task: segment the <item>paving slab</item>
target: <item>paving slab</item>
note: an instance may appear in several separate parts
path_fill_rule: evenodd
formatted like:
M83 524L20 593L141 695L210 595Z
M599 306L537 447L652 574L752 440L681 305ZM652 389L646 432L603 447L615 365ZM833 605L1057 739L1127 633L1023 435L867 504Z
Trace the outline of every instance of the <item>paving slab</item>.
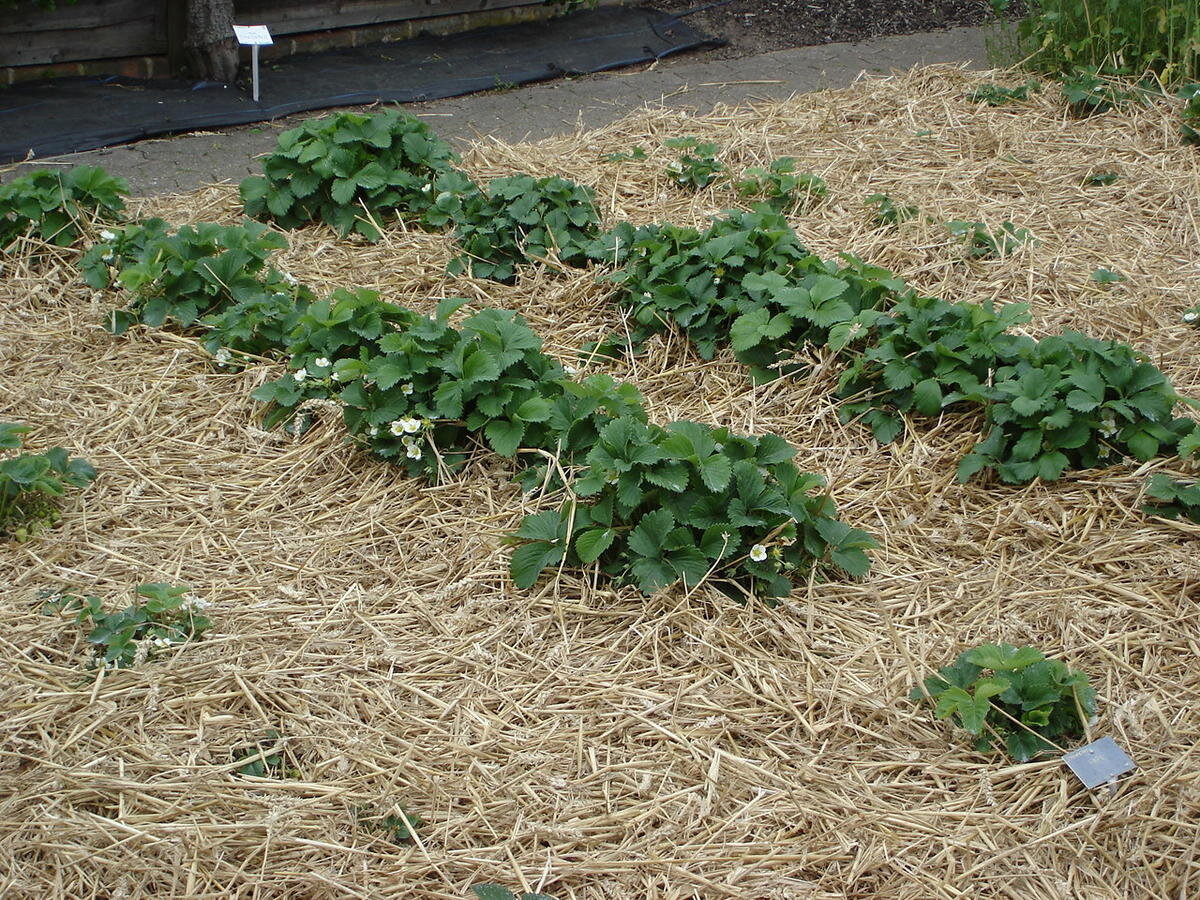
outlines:
M870 41L803 47L735 59L682 58L639 71L601 74L408 106L411 112L426 119L438 134L459 145L489 135L508 141L531 140L606 125L647 104L704 114L718 104L737 105L768 98L782 99L797 93L848 85L862 73L882 74L923 64L951 63L986 68L985 28L959 28L938 32L886 37ZM242 178L259 170L254 158L271 150L280 131L294 126L306 116L295 116L273 122L222 131L186 134L25 163L6 171L18 174L23 168L82 164L99 165L130 182L132 194L146 196L187 191L204 184Z

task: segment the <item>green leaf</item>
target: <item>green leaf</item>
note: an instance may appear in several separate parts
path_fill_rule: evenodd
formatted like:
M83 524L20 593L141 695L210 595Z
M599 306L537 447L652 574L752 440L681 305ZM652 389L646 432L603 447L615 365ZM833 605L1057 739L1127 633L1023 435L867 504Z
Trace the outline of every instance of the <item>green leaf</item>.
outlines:
M667 509L660 509L648 513L643 516L638 525L629 535L628 544L632 551L644 557L657 558L662 555L662 546L675 524L675 519Z
M1044 659L1044 655L1034 647L1026 647L1019 649L1007 644L985 644L966 652L963 657L969 662L982 668L998 671L1012 671L1031 665Z
M492 354L483 348L475 349L463 362L463 380L468 383L497 380L501 373L501 368L498 362Z
M576 539L575 548L580 560L585 563L592 563L611 546L616 535L616 531L612 528L592 528L581 532Z
M529 515L525 517L515 533L516 537L525 539L552 543L559 540L560 532L564 518L560 511L549 510L543 512Z
M935 379L929 378L917 383L913 389L913 401L918 411L924 415L931 416L937 415L941 411L943 398L940 385Z
M516 586L522 589L527 589L533 586L544 569L559 564L565 555L562 547L538 541L517 547L513 552L510 561L510 573Z
M507 888L496 884L481 884L472 886L471 889L479 900L517 900L517 896Z
M525 431L525 422L511 421L503 419L495 419L487 423L484 429L484 434L488 442L499 455L506 457L511 457L515 456Z

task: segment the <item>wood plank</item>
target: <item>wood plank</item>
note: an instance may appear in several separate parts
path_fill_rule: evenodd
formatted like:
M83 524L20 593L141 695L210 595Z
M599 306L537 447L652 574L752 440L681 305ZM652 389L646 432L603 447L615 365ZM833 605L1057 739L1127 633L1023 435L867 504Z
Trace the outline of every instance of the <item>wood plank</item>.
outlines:
M266 24L275 35L286 35L337 28L344 28L516 7L541 5L544 0L362 0L346 2L319 0L297 3L284 0L244 0L236 5L238 21L247 24Z
M29 32L54 32L105 27L128 21L162 16L161 4L139 0L79 0L73 4L59 3L55 10L43 10L30 3L21 3L15 11L5 10L0 17L0 34L23 34Z
M166 42L154 13L147 13L140 21L124 22L107 27L54 31L41 31L24 36L20 40L8 38L0 42L0 66L17 66L162 54L166 52Z

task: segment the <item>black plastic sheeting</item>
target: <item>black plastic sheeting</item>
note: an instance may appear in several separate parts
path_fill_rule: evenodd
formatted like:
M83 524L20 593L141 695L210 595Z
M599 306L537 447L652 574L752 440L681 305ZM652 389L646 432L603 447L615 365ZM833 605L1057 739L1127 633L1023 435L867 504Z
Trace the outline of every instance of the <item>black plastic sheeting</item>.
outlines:
M418 102L652 61L685 49L720 44L676 17L647 7L596 10L542 22L482 29L444 37L428 36L406 41L295 56L260 66L260 103L253 102L248 89L211 83L122 78L63 78L0 89L0 163L87 150L163 134L260 122L302 111L376 102Z

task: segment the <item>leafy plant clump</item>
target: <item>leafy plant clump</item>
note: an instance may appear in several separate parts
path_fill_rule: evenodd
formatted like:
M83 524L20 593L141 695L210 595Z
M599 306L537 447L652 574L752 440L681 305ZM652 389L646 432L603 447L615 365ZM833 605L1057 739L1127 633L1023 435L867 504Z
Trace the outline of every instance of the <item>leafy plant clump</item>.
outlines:
M841 522L819 476L801 473L791 461L795 451L778 436L747 437L692 422L673 422L664 429L627 416L604 425L598 441L586 457L587 466L572 486L573 497L558 509L527 516L512 539L521 544L512 553L511 570L516 585L529 588L547 567L593 565L619 583L629 583L648 593L682 580L688 588L709 580L732 596L773 598L786 594L796 580L830 566L850 575L864 575L870 566L866 550L877 545L868 535Z
M95 596L79 597L72 595L63 595L47 604L47 612L75 612L78 624L91 626L86 638L94 647L88 666L110 670L130 667L155 658L173 647L199 639L213 624L202 614L208 603L191 595L188 587L159 583L141 584L137 589L138 597L145 598L144 602L135 600L122 611L104 611L102 599Z
M380 239L382 222L393 213L419 218L433 202L435 179L449 170L455 157L449 146L418 119L393 109L374 114L344 112L308 121L281 134L275 150L263 160L263 175L245 178L239 187L247 216L271 221L288 230L321 220L343 236L355 231L373 242Z
M21 542L60 522L61 514L52 499L65 494L68 488L82 488L95 479L97 472L87 460L71 457L64 448L53 448L43 453L25 453L0 461L0 537L10 536ZM0 422L0 450L20 449L23 441L22 436L31 430L28 426Z
M847 254L841 263L823 261L803 247L784 217L759 204L749 212L728 212L704 231L670 225L620 226L607 236L621 269L606 277L622 285L619 302L632 312L627 341L635 349L651 336L675 326L685 333L703 359L712 358L720 347L731 344L739 360L749 366L755 381L769 381L800 367L789 359L806 343L842 346L853 337L854 317L865 309L881 306L907 288L887 270L867 265Z
M1107 112L1127 102L1135 95L1120 88L1107 79L1098 75L1095 67L1079 69L1063 78L1061 85L1063 96L1072 115L1082 118Z
M1018 87L1008 88L997 84L987 83L979 85L965 96L971 102L997 107L1027 101L1032 94L1040 92L1042 88L1041 83L1035 78L1031 78Z
M1172 479L1162 474L1155 474L1151 479L1146 489L1146 494L1150 501L1141 507L1146 513L1172 519L1186 519L1200 525L1200 482L1189 482Z
M465 254L451 261L449 271L454 274L466 272L473 276L508 283L515 281L517 266L531 262L582 266L588 263L588 250L599 235L600 218L593 191L588 187L557 177L535 178L527 174L492 180L483 191L442 198L454 207L446 216L455 224L455 235Z
M396 460L414 475L429 476L458 468L481 440L502 456L513 458L525 447L536 465L549 453L566 465L592 447L602 423L615 415L645 416L637 390L600 375L575 383L557 362L541 352L541 341L518 315L490 308L466 319L458 329L448 319L466 300L444 300L433 318L381 301L377 293L337 291L330 299L312 304L300 319L289 344L292 372L254 392L257 399L273 404L266 421L272 425L289 419L316 400L337 402L353 439L379 457Z
M108 328L119 335L136 323L158 328L170 320L181 327L203 326L209 331L205 343L211 353L232 351L264 356L277 353L286 335L313 295L267 262L273 252L288 246L283 236L252 220L234 227L207 223L182 227L172 234L164 221L153 219L126 228L87 252L81 264L86 283L97 289L117 283L130 295L126 309L112 311Z
M859 317L868 331L862 351L856 354L838 382L838 396L846 399L838 414L843 422L858 418L870 427L879 443L890 443L904 430L902 414L939 415L946 409L969 403L984 404L993 373L1001 366L1011 364L1030 351L1033 340L1009 333L1013 326L1030 320L1025 304L1009 304L998 310L990 304L949 303L940 299L909 293L887 311Z
M1032 647L1017 648L1007 644L987 644L962 652L953 665L943 668L911 691L910 699L934 701L938 719L952 718L969 733L977 736L976 750L1003 749L1022 763L1044 752L1060 749L1060 743L1080 737L1096 712L1095 693L1085 674L1070 670L1063 662L1046 658L1042 652Z
M550 896L542 893L528 892L516 893L501 885L495 884L473 885L471 889L478 900L555 900Z
M876 193L868 196L865 201L876 208L874 219L876 227L897 226L903 223L917 218L920 214L919 208L911 205L897 205L893 199L886 194Z
M1016 226L1011 221L1004 221L998 229L993 231L981 222L952 221L945 224L947 229L953 237L965 240L969 258L974 259L1005 257L1020 250L1024 245L1036 246L1037 242L1027 229Z
M1183 142L1189 144L1200 144L1200 83L1187 85L1179 91L1179 96L1184 99L1185 104L1181 112L1181 120L1180 129Z
M27 236L57 246L70 246L93 224L118 222L125 207L123 198L129 195L127 181L109 175L101 167L79 166L64 171L38 170L0 185L0 251L8 248L19 238Z
M742 178L734 184L740 196L747 198L754 198L765 204L774 212L787 213L816 202L827 196L828 190L824 179L814 174L796 174L796 160L790 156L774 160L767 168L754 167L746 170Z
M284 756L281 735L277 729L271 728L264 731L262 736L231 750L231 761L240 764L233 770L237 775L261 778L299 778L301 773L297 769L288 767Z
M1130 457L1143 461L1174 450L1196 430L1196 420L1172 415L1181 399L1159 369L1128 345L1095 339L1073 332L1039 340L1028 355L996 371L987 409L988 433L959 464L958 476L963 482L981 470L995 470L1003 482L1024 483L1034 479L1055 480L1067 469L1091 468Z
M726 166L715 157L720 148L715 143L703 142L693 137L682 137L665 140L664 145L668 148L685 151L677 160L667 165L667 173L672 182L684 188L698 191L710 186L726 174Z

